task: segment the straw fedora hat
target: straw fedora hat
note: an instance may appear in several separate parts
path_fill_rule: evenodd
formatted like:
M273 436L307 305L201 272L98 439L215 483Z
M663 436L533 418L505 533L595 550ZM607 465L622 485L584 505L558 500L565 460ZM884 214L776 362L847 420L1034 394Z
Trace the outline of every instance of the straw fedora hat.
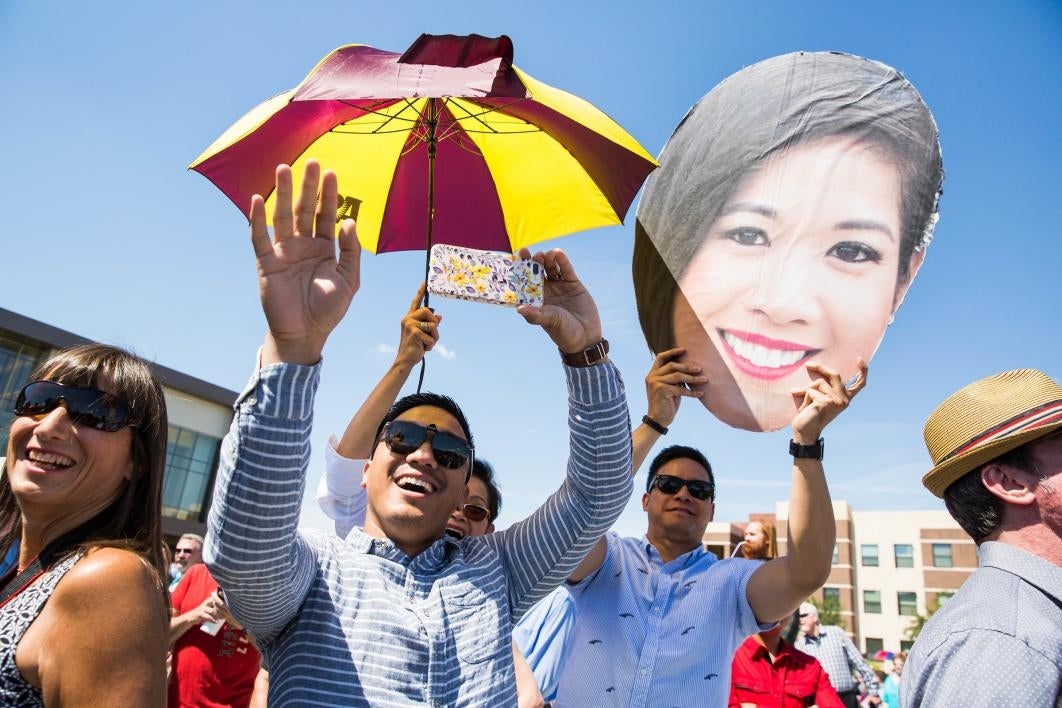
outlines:
M970 471L1026 443L1062 427L1062 387L1044 373L1033 369L1022 369L1002 373L973 382L947 398L929 417L924 427L924 438L934 466L922 479L924 486L940 498L948 486Z

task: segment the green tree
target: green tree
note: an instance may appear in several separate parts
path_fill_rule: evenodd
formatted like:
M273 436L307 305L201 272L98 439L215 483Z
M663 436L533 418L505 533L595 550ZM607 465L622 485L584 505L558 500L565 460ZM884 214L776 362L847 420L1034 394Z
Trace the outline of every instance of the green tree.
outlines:
M835 599L831 598L820 599L813 597L808 599L817 609L819 614L820 624L825 625L844 626L839 602Z

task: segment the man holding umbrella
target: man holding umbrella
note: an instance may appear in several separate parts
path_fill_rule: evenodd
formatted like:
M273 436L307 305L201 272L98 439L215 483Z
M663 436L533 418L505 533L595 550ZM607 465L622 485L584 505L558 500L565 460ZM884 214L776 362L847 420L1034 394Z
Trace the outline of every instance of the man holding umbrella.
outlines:
M338 261L333 241L338 189L334 175L309 162L294 210L290 169L277 168L274 241L269 240L262 197L251 199L251 235L258 262L260 293L269 328L251 384L238 401L234 423L224 443L204 556L237 619L259 640L271 672L270 704L360 705L370 703L410 703L434 705L515 705L516 697L510 638L511 622L568 576L621 512L631 491L631 444L629 419L622 382L608 358L595 303L560 250L534 256L549 276L543 308L520 307L521 316L544 329L562 353L568 383L572 450L566 479L559 491L529 518L498 534L454 540L444 533L449 514L462 503L474 447L469 427L456 403L437 395L389 411L364 472L368 503L364 532L356 528L347 539L296 530L307 466L313 402L324 342L344 315L359 284L359 248L351 220L340 225ZM321 182L320 206L313 210Z

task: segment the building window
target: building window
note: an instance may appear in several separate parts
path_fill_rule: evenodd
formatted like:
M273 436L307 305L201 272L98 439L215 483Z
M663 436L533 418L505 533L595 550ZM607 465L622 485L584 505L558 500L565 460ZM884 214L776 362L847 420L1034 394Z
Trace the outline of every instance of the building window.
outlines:
M833 551L832 562L831 560L832 565L838 565L840 562L839 546L836 542Z
M862 565L868 567L875 567L879 566L879 557L877 544L861 544L861 553Z
M881 601L881 592L878 590L863 590L863 598L864 612L868 614L882 614Z
M900 640L900 650L904 652L909 652L913 646L914 642L913 640Z
M13 410L18 394L28 381L33 369L46 357L46 350L28 345L4 336L0 336L0 456L4 455L7 447L9 429L14 416Z
M211 476L216 464L220 439L176 426L170 425L168 431L166 466L164 481L162 509L164 515L179 519L197 521L201 520Z
M917 614L917 597L915 592L897 592L899 611L900 616L913 616Z
M883 641L881 638L865 637L865 654L868 656L872 656L878 652L883 650Z
M894 548L895 560L895 566L898 568L910 568L914 566L913 549L913 545L909 544L895 544Z
M932 545L933 567L940 567L949 568L953 567L951 544L940 544L934 543Z
M824 604L834 602L839 609L840 607L840 588L834 587L823 587L823 598Z

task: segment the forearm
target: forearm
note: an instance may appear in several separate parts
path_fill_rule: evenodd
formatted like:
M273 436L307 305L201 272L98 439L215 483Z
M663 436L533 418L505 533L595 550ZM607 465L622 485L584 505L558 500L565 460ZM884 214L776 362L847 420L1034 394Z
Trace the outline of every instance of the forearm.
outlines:
M829 575L836 534L832 504L821 461L813 459L794 459L788 525L787 552L790 581L797 601L806 597L824 584Z
M180 637L192 628L201 622L197 612L193 610L187 613L171 618L169 628L169 646L172 647Z
M642 423L635 428L632 434L632 475L636 475L651 450L661 436L659 432L644 423Z
M308 458L313 399L318 381L319 366L269 365L258 371L249 389L240 397L231 429L223 443L213 503L210 511L204 557L213 576L223 588L234 617L261 639L268 639L295 614L311 580L314 561L311 552L299 539L297 530Z
M515 618L567 577L621 514L631 494L631 435L626 397L616 369L610 362L586 369L565 367L569 386L570 454L566 478L560 489L530 517L503 532L499 536L510 580L510 599L516 611Z
M354 459L364 459L370 456L377 428L391 406L396 399L412 370L412 365L403 361L395 360L357 411L349 423L337 447L337 452L344 457Z

